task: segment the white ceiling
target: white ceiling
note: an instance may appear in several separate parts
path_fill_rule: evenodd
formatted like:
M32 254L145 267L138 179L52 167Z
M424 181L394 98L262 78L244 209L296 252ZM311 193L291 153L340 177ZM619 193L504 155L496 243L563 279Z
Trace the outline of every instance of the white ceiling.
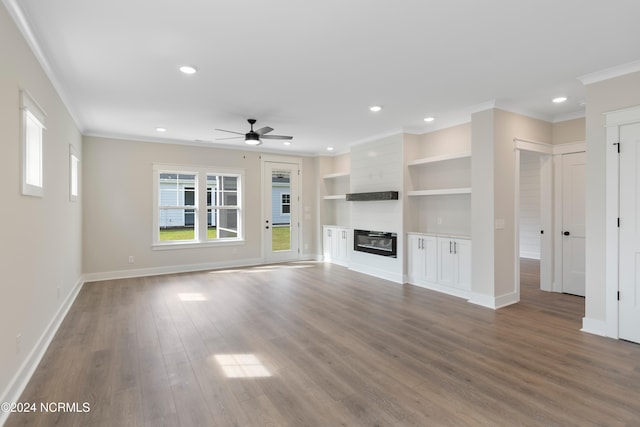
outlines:
M230 135L214 131L216 127L244 132L248 129L247 118L257 118L257 127L272 126L275 134L294 135L293 145L286 147L279 141L266 141L260 148L307 154L324 153L328 145L345 152L349 145L375 136L401 131L421 133L469 120L469 113L488 102L552 122L583 115L584 89L576 77L640 60L640 0L482 0L327 0L312 2L296 0L249 1L191 0L120 0L98 1L76 0L3 0L15 17L23 16L22 32L31 32L57 87L84 134L184 142L200 140L244 146L242 140L215 142L215 138ZM178 72L179 65L195 65L200 72L189 76ZM566 95L570 100L559 106L550 102L553 96ZM371 113L368 108L376 103L384 107L380 113ZM422 119L434 115L437 120L427 125ZM156 127L169 129L160 135Z

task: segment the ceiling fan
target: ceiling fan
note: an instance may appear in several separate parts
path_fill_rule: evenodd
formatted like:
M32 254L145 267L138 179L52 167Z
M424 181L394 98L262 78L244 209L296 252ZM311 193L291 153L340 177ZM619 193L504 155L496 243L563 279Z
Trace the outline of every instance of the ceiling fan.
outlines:
M246 133L237 132L223 129L216 129L217 131L221 131L236 134L241 136L221 138L215 138L218 140L239 139L244 137L244 140L246 144L252 145L256 146L262 144L261 139L288 140L290 140L294 137L290 136L278 135L266 135L274 130L273 128L267 126L254 131L253 126L257 121L254 119L249 119L247 120L251 127L250 131Z

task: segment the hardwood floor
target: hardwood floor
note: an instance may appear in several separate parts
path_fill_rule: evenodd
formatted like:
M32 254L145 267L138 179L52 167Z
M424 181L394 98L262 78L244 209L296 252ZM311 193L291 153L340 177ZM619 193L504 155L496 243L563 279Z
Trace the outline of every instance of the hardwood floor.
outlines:
M496 311L475 306L463 300L409 285L401 286L334 266L310 261L252 268L86 283L21 398L21 402L89 402L90 412L12 414L5 426L397 426L586 426L590 425L627 426L640 424L640 346L579 332L584 311L584 298L537 291L534 266L523 267L522 303Z

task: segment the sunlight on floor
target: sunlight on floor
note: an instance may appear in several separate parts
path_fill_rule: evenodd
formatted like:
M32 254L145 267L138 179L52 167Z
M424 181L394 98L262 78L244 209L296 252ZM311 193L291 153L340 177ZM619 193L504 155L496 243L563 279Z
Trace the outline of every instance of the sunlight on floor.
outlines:
M208 272L211 274L234 273L243 273L248 274L261 273L280 270L295 269L311 268L314 263L312 262L307 262L304 264L300 264L296 265L290 264L285 264L265 265L250 267L233 269L217 270Z
M201 293L178 293L178 296L181 301L205 301L208 299Z
M225 355L215 355L215 359L221 367L228 378L245 378L272 377L271 373L266 369L254 354L229 354Z

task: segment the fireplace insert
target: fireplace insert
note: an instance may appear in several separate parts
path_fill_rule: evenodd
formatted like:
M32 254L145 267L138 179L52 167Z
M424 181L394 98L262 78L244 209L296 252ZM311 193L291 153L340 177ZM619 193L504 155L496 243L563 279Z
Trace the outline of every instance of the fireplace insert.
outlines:
M354 229L354 251L357 251L395 258L397 257L397 234L395 233Z

